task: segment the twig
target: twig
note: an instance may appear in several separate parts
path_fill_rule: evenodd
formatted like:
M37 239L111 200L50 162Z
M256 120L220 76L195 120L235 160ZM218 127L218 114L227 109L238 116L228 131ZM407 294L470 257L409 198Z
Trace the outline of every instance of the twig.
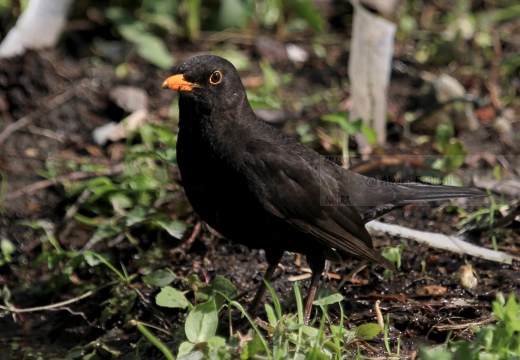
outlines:
M67 181L79 180L86 179L92 177L107 175L107 176L117 174L121 172L125 169L125 163L119 163L107 169L102 171L88 172L75 172L68 174L56 177L56 179L50 179L37 182L12 192L6 195L4 199L6 201L10 201L24 195L29 195L46 188Z
M72 219L79 209L81 205L85 202L92 193L92 190L86 188L73 204L67 211L64 217L64 222L67 222Z
M53 310L64 306L81 300L85 298L90 296L100 289L94 289L96 290L91 290L79 296L62 302L44 306L35 307L31 308L19 309L12 307L0 306L0 309L7 310L14 313L23 313L40 311Z
M61 307L63 308L50 309L48 310L55 311L62 311L64 310L69 312L70 314L80 316L85 320L88 325L92 327L96 327L95 323L91 322L88 318L84 312L79 312L75 311L68 307Z
M0 135L0 144L1 144L13 133L19 129L31 123L34 119L35 118L31 115L35 115L39 111L36 111L19 119L13 123L7 126L4 130Z
M202 223L199 219L196 224L192 233L188 239L185 243L181 245L183 249L190 249L193 243L200 233L202 228Z
M139 290L135 287L132 287L132 291L133 290L138 294L142 301L146 304L150 304L150 300Z
M45 112L51 110L65 102L71 98L74 92L74 89L71 89L59 95L58 95L49 101L44 105L45 109L43 111L42 109L36 110L25 116L19 119L13 123L7 126L1 134L0 132L0 144L2 144L11 134L33 122L35 118L41 115Z
M490 323L499 321L498 320L498 318L494 317L490 317L490 318L480 321L461 324L451 325L436 325L432 327L438 330L442 331L457 330L466 329L472 326L481 326Z
M338 288L342 288L344 284L348 281L352 282L353 283L359 283L359 281L355 280L357 274L367 267L369 265L367 261L362 261L360 264L349 273L345 276L343 278L340 283L339 282Z
M32 124L27 125L27 130L32 133L38 135L43 136L62 143L66 141L66 136L50 130L48 129L38 127Z
M379 352L378 349L377 349L369 344L369 343L364 340L359 340L359 343L366 348L366 349L374 354L377 354ZM389 359L386 357L384 357L384 359ZM381 359L379 358L372 358L375 359Z

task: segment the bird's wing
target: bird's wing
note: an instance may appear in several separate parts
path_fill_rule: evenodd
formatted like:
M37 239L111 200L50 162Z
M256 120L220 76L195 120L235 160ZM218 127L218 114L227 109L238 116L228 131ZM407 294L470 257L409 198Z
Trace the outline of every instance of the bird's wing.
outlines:
M286 219L288 223L304 233L308 233L324 244L341 252L354 255L379 264L390 269L395 269L386 259L373 250L372 240L365 227L362 218L354 206L350 206L346 186L335 178L331 163L327 163L327 169L320 165L320 155L296 142L283 142L274 146L269 141L255 140L248 143L244 157L244 173L255 186L251 188L266 210L279 217Z

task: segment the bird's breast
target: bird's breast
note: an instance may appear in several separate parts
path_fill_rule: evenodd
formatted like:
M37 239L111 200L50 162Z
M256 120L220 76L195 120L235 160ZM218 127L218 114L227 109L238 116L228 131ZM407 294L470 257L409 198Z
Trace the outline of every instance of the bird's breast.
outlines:
M240 169L240 164L232 157L226 154L225 148L215 149L216 144L210 140L192 133L184 132L180 129L177 145L177 160L185 192L192 206L202 219L225 236L229 237L232 227L246 219L244 215L244 208L255 209L257 201L248 189L246 180Z
M184 131L180 129L177 144L177 160L181 175L184 189L188 199L200 218L228 239L253 248L276 249L305 253L310 249L319 251L320 245L316 245L314 239L298 231L283 218L274 214L266 209L258 187L263 187L263 183L258 183L247 177L248 172L245 163L237 161L237 157L229 156L227 152L221 149L215 149L215 142L196 132ZM244 153L246 148L238 141L230 144ZM256 187L256 191L252 190L252 184Z

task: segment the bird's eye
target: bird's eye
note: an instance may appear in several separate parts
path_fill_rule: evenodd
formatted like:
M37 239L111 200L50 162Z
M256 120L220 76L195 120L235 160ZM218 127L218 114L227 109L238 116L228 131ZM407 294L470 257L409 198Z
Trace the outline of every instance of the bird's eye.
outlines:
M222 80L223 76L221 72L218 70L212 73L209 80L211 84L215 85L219 84Z

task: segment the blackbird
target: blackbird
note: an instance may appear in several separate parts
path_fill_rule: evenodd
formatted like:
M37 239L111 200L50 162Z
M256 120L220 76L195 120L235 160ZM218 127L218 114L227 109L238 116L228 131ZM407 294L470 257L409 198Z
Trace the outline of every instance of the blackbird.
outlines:
M342 256L349 255L370 261L395 271L394 266L374 250L372 240L364 225L368 221L393 209L413 202L451 199L457 197L483 196L481 190L458 187L436 186L416 183L402 184L383 182L357 174L341 167L256 117L248 101L244 87L236 69L229 61L217 56L197 56L183 63L176 74L163 81L162 88L179 91L179 128L177 144L177 160L185 193L193 208L204 221L229 240L254 248L264 249L269 266L265 275L267 282L271 279L285 250L304 254L313 273L304 310L305 318L309 316L319 280L327 260L339 261ZM262 284L252 304L252 311L257 308L266 289Z

